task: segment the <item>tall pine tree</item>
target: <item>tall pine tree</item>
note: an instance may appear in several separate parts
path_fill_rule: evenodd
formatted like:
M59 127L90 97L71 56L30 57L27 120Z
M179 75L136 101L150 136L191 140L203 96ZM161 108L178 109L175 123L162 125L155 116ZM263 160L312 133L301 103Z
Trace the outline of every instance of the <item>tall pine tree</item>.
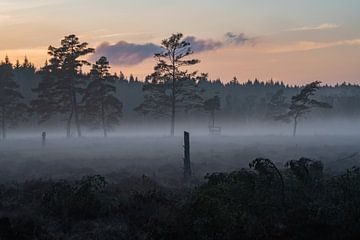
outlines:
M184 68L192 66L200 62L196 59L187 59L193 53L190 42L183 39L183 34L177 33L162 41L161 46L163 51L154 55L157 62L154 68L154 73L149 76L148 85L145 85L144 90L148 92L148 98L145 94L145 102L135 110L144 112L145 108L151 110L151 106L154 106L153 111L158 113L169 107L171 122L170 135L174 137L175 131L175 127L176 113L179 101L183 98L179 97L182 92L180 89L182 85L180 81L190 76L190 77L194 76L197 72L190 73ZM148 101L154 101L152 104Z
M81 68L85 65L89 65L91 64L82 58L95 50L88 47L88 43L85 42L81 43L76 35L68 35L61 42L61 47L56 47L50 46L48 52L51 58L47 67L46 68L47 73L51 73L53 80L52 84L44 83L39 83L38 94L38 103L46 105L44 106L39 106L35 109L42 119L46 119L55 114L62 114L67 116L67 136L71 137L71 129L72 121L74 120L78 136L81 137L80 114L80 108L79 103L85 88L84 76L82 74ZM43 82L50 80L43 78Z

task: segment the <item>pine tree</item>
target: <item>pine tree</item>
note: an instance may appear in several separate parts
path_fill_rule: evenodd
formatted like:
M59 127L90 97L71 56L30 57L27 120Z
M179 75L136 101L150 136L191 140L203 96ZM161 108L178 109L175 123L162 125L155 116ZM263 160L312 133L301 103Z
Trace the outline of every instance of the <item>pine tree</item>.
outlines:
M38 73L40 77L40 80L37 88L33 89L33 92L37 94L37 98L31 101L31 107L32 111L38 114L39 118L39 124L49 120L52 116L66 112L67 109L63 109L63 105L58 97L57 90L54 86L56 86L56 78L52 71L52 66L51 68L46 60L44 67L42 67Z
M132 83L135 81L135 80L133 75L131 74L130 73L129 82Z
M171 106L171 97L167 93L167 87L164 82L159 82L151 76L148 76L145 80L143 87L143 95L144 99L142 103L133 110L140 114L144 117L150 115L156 118L166 118L170 116Z
M23 68L31 68L32 67L32 63L30 63L26 55L24 58L24 63L22 65Z
M109 129L114 125L119 124L120 119L122 115L122 111L123 105L118 98L115 97L116 90L114 77L110 75L109 70L110 68L109 63L106 57L101 57L93 66L90 75L90 82L87 87L83 98L84 108L84 112L85 120L93 126L102 128L104 133L104 137L107 137Z
M280 116L285 113L288 107L288 103L286 102L286 98L284 95L284 89L279 89L281 90L276 91L274 95L271 97L267 107L267 111L266 116L270 118L270 119L277 120L278 116Z
M193 53L190 42L183 40L183 34L179 33L172 35L170 38L163 40L161 45L163 49L163 52L155 54L155 58L157 62L154 68L154 73L149 76L150 81L148 86L144 87L144 90L150 92L148 97L145 96L145 101L156 101L151 104L147 103L147 107L155 106L154 112L159 113L159 109L167 108L170 104L170 114L171 122L170 135L174 137L175 131L175 121L179 98L178 96L180 93L179 89L181 85L179 81L189 76L195 76L196 72L190 73L186 70L182 69L199 63L199 60L195 59L185 59ZM161 106L156 106L156 103L161 103Z
M27 57L26 58L25 56L24 61L21 65L17 59L15 66L14 67L14 76L16 80L19 85L19 90L22 94L24 98L27 101L34 98L34 93L32 89L37 87L38 81L36 74L36 70L33 64L29 61Z
M282 120L288 122L292 119L294 123L293 132L293 136L296 136L298 123L300 117L304 116L306 113L310 112L312 108L333 108L330 104L316 100L312 98L320 87L321 82L316 81L306 85L303 89L302 89L300 93L292 97L291 104L289 107L288 112L285 114L280 115L277 119Z
M120 70L119 77L119 81L126 81L126 79L124 73L121 71Z
M203 96L204 90L199 87L197 79L190 76L187 77L178 81L177 85L177 89L176 93L177 97L176 99L178 103L178 108L183 110L186 116L192 112L201 111L203 110L204 101Z
M21 65L19 60L17 58L16 63L14 67L14 69L18 70L19 68L20 70Z
M74 118L78 136L81 137L80 114L79 100L83 93L85 86L84 76L82 74L81 68L85 65L91 65L86 61L81 58L94 51L94 49L88 47L88 43L85 42L81 43L76 35L68 35L61 42L61 47L56 47L50 46L48 52L51 57L46 71L49 71L54 79L53 84L44 84L42 88L38 87L40 101L38 102L47 105L42 109L47 109L44 111L39 111L42 119L47 119L49 114L53 115L58 113L67 115L67 136L70 137L71 133L71 125ZM45 98L48 98L49 103ZM52 108L54 109L48 109L48 107ZM38 106L38 109L42 108Z
M214 128L215 126L215 115L216 111L219 111L221 107L221 101L219 96L215 96L206 100L205 101L203 106L205 111L209 113L210 115L210 119L211 123L210 127Z
M27 106L22 101L23 97L19 90L19 86L14 79L13 67L10 62L8 57L6 57L4 62L0 62L0 115L2 138L5 139L6 137L6 131L8 127L15 126L21 120L26 120Z

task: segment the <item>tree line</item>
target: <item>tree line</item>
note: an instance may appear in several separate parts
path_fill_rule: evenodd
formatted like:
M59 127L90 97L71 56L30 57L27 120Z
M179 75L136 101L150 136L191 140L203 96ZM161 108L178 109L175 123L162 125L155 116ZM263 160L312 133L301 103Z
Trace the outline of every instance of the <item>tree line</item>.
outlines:
M13 65L7 56L0 64L0 116L2 137L6 139L6 129L24 121L35 118L40 123L57 120L64 122L67 137L71 136L74 128L77 135L81 138L83 126L102 129L104 137L108 135L109 130L126 120L143 119L147 121L156 121L160 119L169 119L170 135L175 135L176 121L180 119L188 120L205 117L209 119L209 126L215 127L215 116L220 119L229 119L241 122L257 120L293 122L295 136L299 119L316 107L310 114L323 117L335 116L358 117L360 113L359 105L360 97L360 85L340 84L333 86L321 86L317 80L303 87L286 85L282 82L269 81L263 82L257 80L240 83L236 77L227 83L223 83L220 79L210 80L208 74L190 70L201 61L192 57L193 53L190 42L186 41L181 33L177 33L162 41L162 52L154 54L155 65L153 73L149 74L142 82L132 75L126 77L121 71L119 75L110 73L110 62L103 56L92 64L85 59L95 51L85 42L81 42L77 36L70 35L61 40L59 47L50 46L48 49L49 59L39 70L25 57L23 65L18 61ZM87 67L91 70L86 72Z

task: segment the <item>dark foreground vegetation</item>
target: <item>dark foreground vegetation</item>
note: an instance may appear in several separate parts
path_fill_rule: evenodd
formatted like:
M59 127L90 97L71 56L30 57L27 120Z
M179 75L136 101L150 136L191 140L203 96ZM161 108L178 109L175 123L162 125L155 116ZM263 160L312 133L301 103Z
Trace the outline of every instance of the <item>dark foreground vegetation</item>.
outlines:
M203 181L194 180L192 187L164 186L152 176L130 177L109 174L106 178L99 175L87 176L79 180L34 180L21 183L9 183L0 186L0 240L17 239L163 239L360 239L360 168L352 168L341 174L330 175L323 171L323 162L302 158L298 160L289 161L280 169L268 159L256 159L249 164L249 168L227 173L218 173L208 174Z

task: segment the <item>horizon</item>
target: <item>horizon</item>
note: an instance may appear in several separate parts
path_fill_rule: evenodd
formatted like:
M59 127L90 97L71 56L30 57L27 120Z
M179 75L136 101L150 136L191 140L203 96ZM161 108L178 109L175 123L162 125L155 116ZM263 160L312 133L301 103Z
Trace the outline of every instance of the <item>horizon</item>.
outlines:
M357 27L360 17L357 13L360 8L360 2L353 0L343 2L322 0L315 3L310 1L292 2L282 0L266 1L242 1L228 0L221 3L214 1L198 1L190 6L186 2L182 4L160 0L149 2L141 0L131 2L123 1L108 1L104 4L87 2L83 0L72 2L68 0L56 1L43 1L5 0L0 3L0 26L6 34L0 40L0 56L3 60L7 54L13 63L18 58L21 62L25 55L34 63L37 68L41 67L48 58L47 49L49 45L58 46L64 36L74 33L82 40L98 50L96 56L105 55L110 61L112 71L117 73L121 70L128 76L132 74L140 79L151 73L155 63L152 57L162 40L177 32L181 32L190 39L195 51L195 56L202 61L196 67L196 71L209 73L211 79L221 79L224 83L229 82L235 75L241 83L256 78L265 81L271 79L291 85L303 85L316 79L330 85L346 82L359 85L358 55L360 57L360 31ZM171 15L173 23L166 22L172 11L180 12L189 11L185 18L182 14ZM213 16L226 16L219 19Z

